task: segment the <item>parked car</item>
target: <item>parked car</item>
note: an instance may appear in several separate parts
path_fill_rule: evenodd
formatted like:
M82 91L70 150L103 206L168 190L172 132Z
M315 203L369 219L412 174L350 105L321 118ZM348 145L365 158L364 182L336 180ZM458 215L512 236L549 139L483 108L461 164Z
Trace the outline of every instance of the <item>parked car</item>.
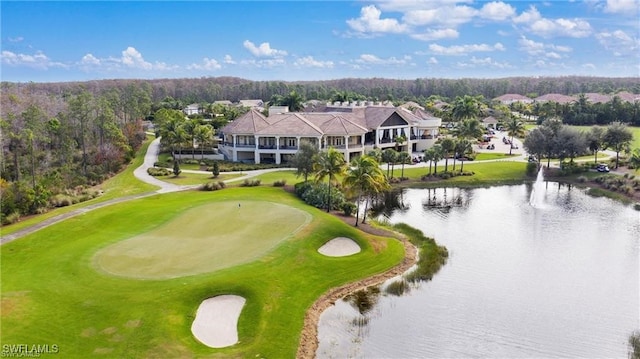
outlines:
M608 172L610 171L607 165L605 164L599 164L596 166L596 170L599 172Z

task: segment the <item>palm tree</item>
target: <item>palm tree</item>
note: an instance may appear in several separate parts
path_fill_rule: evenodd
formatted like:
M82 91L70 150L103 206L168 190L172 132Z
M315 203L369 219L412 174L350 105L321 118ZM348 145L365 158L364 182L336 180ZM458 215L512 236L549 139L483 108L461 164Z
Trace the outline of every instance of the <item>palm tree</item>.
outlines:
M519 137L523 137L525 133L525 128L523 123L515 117L511 117L505 124L505 129L509 136L510 136L510 140L511 144L509 154L510 156L512 153L513 145L513 140L514 136Z
M189 119L184 121L182 125L185 135L186 139L190 141L192 155L192 159L196 158L195 157L195 145L196 129L198 125L198 121L194 119Z
M476 118L472 118L470 119L464 119L459 125L456 130L456 136L464 138L478 138L482 136L484 132L482 125Z
M433 148L430 148L425 150L423 155L424 161L428 161L429 163L429 171L428 175L431 175L431 170L433 161L435 157L435 152Z
M402 165L401 174L401 179L404 178L404 168L405 164L407 164L411 162L411 156L408 152L404 151L397 153L397 162L398 162Z
M444 157L444 151L441 145L439 144L436 144L428 150L432 150L432 160L434 163L434 174L437 174L437 162L443 159Z
M445 172L447 172L448 168L448 159L455 148L455 142L452 138L448 137L447 137L442 140L440 144L443 152L443 156L445 160Z
M316 181L321 181L326 177L328 177L328 188L327 211L330 212L331 208L331 185L335 176L343 173L345 169L345 160L343 154L331 146L326 152L320 152L317 157L317 160L314 166L314 169L316 173Z
M396 151L401 151L401 147L406 141L406 137L402 135L399 135L394 138L394 139L396 146Z
M363 155L352 160L350 166L347 170L342 183L351 190L357 193L357 205L355 226L358 226L361 200L362 196L366 196L367 204L369 195L376 193L383 188L388 186L387 180L377 161L371 156ZM365 210L366 212L366 203Z
M161 143L166 146L168 146L175 161L175 147L183 141L184 135L184 131L181 126L183 119L180 111L174 110L163 110L157 111L162 113L163 111L159 133L161 137Z
M204 159L204 149L205 145L210 143L213 140L214 132L213 128L209 125L199 125L196 127L194 137L198 144L201 149L201 159Z
M462 138L464 139L461 139L456 142L455 151L458 155L463 156L467 153L472 151L472 145L470 141L466 139ZM460 173L461 171L462 174L463 170L464 161L461 160ZM455 161L454 163L454 171L455 169Z
M481 111L481 107L480 103L476 97L466 95L462 97L457 96L451 108L451 116L453 120L457 121L465 119L475 119L480 115Z
M381 158L383 162L387 163L387 177L389 177L390 175L389 173L391 164L395 162L396 161L397 153L394 149L389 148L383 151L382 154ZM391 178L393 174L391 171Z

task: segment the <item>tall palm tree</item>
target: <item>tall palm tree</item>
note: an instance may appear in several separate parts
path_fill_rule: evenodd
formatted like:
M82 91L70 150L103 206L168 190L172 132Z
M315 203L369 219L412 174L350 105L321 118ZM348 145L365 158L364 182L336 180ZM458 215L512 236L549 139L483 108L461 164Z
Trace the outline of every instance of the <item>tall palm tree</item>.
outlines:
M484 130L480 121L474 118L469 119L464 119L458 126L455 132L458 137L467 138L478 138L482 136L484 132Z
M201 149L201 159L204 159L204 147L213 141L214 129L210 125L204 124L206 125L199 125L196 127L194 137L198 144Z
M458 96L455 100L451 108L451 116L454 121L459 121L465 119L472 119L476 118L480 115L481 111L481 105L477 98L469 95L466 95L462 97Z
M408 152L404 151L397 153L397 157L396 160L402 165L401 174L401 178L404 178L404 168L405 164L407 164L411 162L411 156Z
M431 170L435 155L435 152L433 148L429 148L429 149L424 150L423 156L424 160L429 162L429 171L428 175L431 175Z
M328 177L328 189L327 212L330 212L331 208L331 185L335 176L343 173L345 169L345 160L343 154L331 146L326 152L320 152L317 157L317 160L314 166L314 169L316 173L316 181L322 181L326 177Z
M347 170L343 179L343 184L352 191L357 192L357 205L355 226L358 226L360 209L360 204L364 195L366 199L367 204L369 196L389 186L387 180L377 161L371 156L364 155L358 157L351 161L350 167ZM365 203L365 211L367 205Z
M167 110L168 112L166 117L162 119L161 125L159 133L161 137L161 144L168 146L175 161L175 147L181 144L185 136L182 126L183 119L181 114L176 114L177 110Z
M390 175L390 166L396 161L397 153L394 149L389 148L383 151L382 154L381 158L383 162L387 163L387 177L389 177ZM393 172L391 172L391 178L393 176Z
M471 152L472 150L472 145L470 141L464 138L457 141L455 147L455 151L459 156L463 156L467 153ZM461 160L460 173L461 171L462 174L463 170L464 161ZM455 169L455 161L454 163L454 171Z
M443 152L443 157L445 160L445 172L447 172L448 168L448 160L452 152L454 151L455 147L455 142L453 138L447 137L442 140L440 144Z
M524 125L522 121L515 117L511 117L505 124L505 129L507 133L510 137L511 146L510 147L509 155L513 154L512 153L513 145L513 137L523 137L525 133L525 129Z

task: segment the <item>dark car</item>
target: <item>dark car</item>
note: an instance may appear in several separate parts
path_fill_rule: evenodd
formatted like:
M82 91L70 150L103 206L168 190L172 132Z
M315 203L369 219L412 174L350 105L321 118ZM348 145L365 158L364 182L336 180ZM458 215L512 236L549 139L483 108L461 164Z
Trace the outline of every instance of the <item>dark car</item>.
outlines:
M596 170L599 172L608 172L610 171L607 165L605 164L599 164L596 166Z

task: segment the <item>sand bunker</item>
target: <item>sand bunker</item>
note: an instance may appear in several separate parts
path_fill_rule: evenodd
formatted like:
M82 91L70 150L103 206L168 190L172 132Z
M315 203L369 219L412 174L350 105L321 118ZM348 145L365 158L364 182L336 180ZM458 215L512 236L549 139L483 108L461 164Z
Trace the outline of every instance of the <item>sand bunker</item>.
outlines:
M204 300L200 305L191 328L192 333L199 341L208 346L214 348L220 348L235 345L238 341L237 324L242 308L246 301L243 297L232 295L221 295Z
M360 246L356 242L349 238L343 237L338 237L329 241L319 248L318 252L324 255L334 257L339 257L352 255L360 252L361 250Z

